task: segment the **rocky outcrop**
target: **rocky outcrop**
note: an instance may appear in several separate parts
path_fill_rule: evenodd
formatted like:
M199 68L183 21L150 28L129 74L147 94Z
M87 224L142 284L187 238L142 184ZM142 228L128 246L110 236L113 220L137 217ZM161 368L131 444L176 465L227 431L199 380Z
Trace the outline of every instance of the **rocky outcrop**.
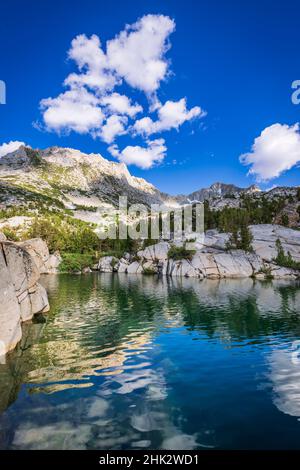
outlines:
M35 262L39 270L40 274L55 274L59 272L59 265L62 260L60 254L57 252L53 254L50 254L46 242L39 238L35 238L27 241L19 242L18 245L23 248L31 255Z
M102 272L116 272L132 274L147 274L156 273L173 277L195 277L200 279L241 278L253 277L262 278L273 278L277 279L284 278L297 279L300 271L275 265L274 259L277 255L276 240L279 238L286 253L290 252L292 257L296 261L300 261L300 232L280 226L272 225L259 225L250 227L253 235L253 252L249 253L241 250L233 250L229 251L225 248L229 238L229 234L219 233L215 230L211 230L206 233L202 248L197 250L191 258L178 260L169 259L168 254L171 245L167 242L161 242L139 251L135 257L126 256L120 259L109 257L100 258L98 269Z
M40 312L47 312L49 309L48 297L45 289L38 282L40 275L39 267L35 261L35 257L30 254L26 249L18 244L3 240L0 243L0 356L13 349L20 340L22 336L21 322L32 319L33 315Z
M266 261L271 262L277 255L276 244L276 240L280 239L283 248L286 253L290 252L293 259L300 262L300 231L284 227L280 225L266 224L261 224L259 225L255 225L249 226L253 236L252 246L256 254Z

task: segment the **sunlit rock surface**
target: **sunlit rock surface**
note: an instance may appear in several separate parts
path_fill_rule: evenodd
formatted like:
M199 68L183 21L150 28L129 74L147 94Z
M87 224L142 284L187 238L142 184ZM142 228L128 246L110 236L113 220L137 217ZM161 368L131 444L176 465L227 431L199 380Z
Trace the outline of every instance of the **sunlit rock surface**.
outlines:
M169 257L170 242L162 241L137 252L136 260L129 256L118 259L111 257L104 257L100 259L98 267L100 272L116 272L132 274L147 273L145 274L156 273L169 276L217 279L224 278L239 278L256 277L262 279L268 277L278 279L285 278L296 279L299 275L299 270L278 266L275 261L277 254L276 241L279 239L286 254L290 253L292 257L296 262L300 261L300 231L287 228L277 225L261 225L249 226L253 236L253 252L249 253L242 250L228 250L227 245L230 237L229 233L220 233L216 230L210 230L206 232L202 247L197 249L188 259L175 260Z
M18 244L5 241L0 242L0 356L13 349L22 337L21 322L31 320L34 314L41 312L45 312L49 310L49 306L47 294L45 288L38 283L40 276L39 268L35 261L37 257L32 255L23 247Z

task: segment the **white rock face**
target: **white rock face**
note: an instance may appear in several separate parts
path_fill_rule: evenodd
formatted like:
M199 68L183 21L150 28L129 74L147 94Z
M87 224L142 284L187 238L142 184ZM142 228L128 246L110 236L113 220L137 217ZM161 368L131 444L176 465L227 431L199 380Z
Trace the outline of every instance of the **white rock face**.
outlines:
M58 273L59 269L59 264L61 263L62 259L58 252L50 255L48 247L45 241L39 238L35 238L27 241L17 243L17 245L21 247L27 251L33 258L39 270L40 274L54 274Z
M26 250L12 242L2 242L2 248L5 258L6 264L10 272L11 277L17 296L22 294L36 284L40 276L40 273L36 264L34 260Z
M190 261L184 259L184 260L175 261L173 260L169 260L167 274L170 276L191 277L199 277L203 278L203 275L199 269L194 266L193 265Z
M286 278L293 279L297 279L298 276L299 278L299 273L296 271L292 269L287 268L283 267L275 266L271 269L271 276L275 279L282 279Z
M21 322L26 321L31 319L35 313L49 311L49 305L46 290L37 282L40 276L39 269L35 262L35 256L31 256L24 248L17 244L11 242L3 241L0 244L0 353L3 354L13 349L20 340L22 335Z
M142 264L137 261L134 262L128 265L127 269L127 273L130 274L138 274L143 272L143 269Z
M20 308L12 280L4 258L2 248L0 250L0 326L1 324L0 333L0 345L1 355L14 348L21 338L22 335L21 330L21 313Z
M233 253L214 254L214 258L216 263L221 277L237 278L242 277L250 277L253 273L253 269L245 253L237 253L239 254Z
M230 236L228 233L220 233L216 230L209 230L205 233L204 242L204 247L212 248L216 249L225 250L226 248L226 244L229 240Z
M118 259L112 256L105 256L99 259L98 270L101 272L105 272L110 273L114 271L114 267L117 266L117 265L119 261Z
M44 270L41 271L41 274L57 274L59 271L59 266L62 261L62 259L58 251L55 253L51 254L48 259L45 263L44 266Z
M271 262L277 255L276 244L276 240L280 239L283 248L286 253L290 252L292 257L295 261L300 261L300 231L284 227L279 225L265 224L255 225L249 226L253 236L252 246L255 252L258 255L264 260Z
M215 278L219 278L220 276L219 270L214 258L214 255L212 254L207 253L197 252L194 256L192 260L192 265L200 271L205 277L214 279Z
M124 257L122 258L121 258L117 266L117 271L121 273L127 273L127 269L129 265L129 259Z
M146 260L159 261L165 261L168 257L168 252L170 248L170 244L167 242L160 242L156 244L148 247L147 247L143 250L140 251L136 254L141 258L142 258Z
M295 261L300 261L300 232L275 225L259 225L250 227L253 234L253 243L254 251L250 253L240 250L225 251L229 235L225 233L219 233L215 230L211 230L206 233L203 247L197 250L191 260L186 259L178 260L168 259L168 254L171 244L167 242L160 242L138 252L139 261L129 262L129 256L124 257L120 260L116 260L114 264L114 271L131 274L143 273L157 273L173 277L190 277L214 279L227 278L248 278L253 276L262 279L270 275L276 279L283 278L296 279L299 275L299 271L278 266L273 261L277 255L276 240L279 238L286 253L290 252ZM111 257L104 257L99 262L100 270L104 272L112 272Z

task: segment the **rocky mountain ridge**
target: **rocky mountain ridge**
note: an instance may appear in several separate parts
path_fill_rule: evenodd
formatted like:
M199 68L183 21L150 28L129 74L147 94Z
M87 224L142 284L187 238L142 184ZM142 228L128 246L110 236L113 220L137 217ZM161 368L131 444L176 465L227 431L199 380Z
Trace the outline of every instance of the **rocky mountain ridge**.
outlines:
M27 215L22 213L21 208L41 212L49 210L62 211L72 211L71 216L87 222L95 222L97 209L108 212L118 206L119 196L128 196L128 204L141 203L146 205L157 204L173 208L190 203L208 201L211 210L221 210L225 207L239 208L246 197L259 201L263 198L270 200L282 198L291 199L290 204L286 211L295 226L299 225L299 218L297 214L296 187L277 187L266 192L261 191L255 184L245 189L232 184L214 183L208 188L203 188L186 195L171 196L160 191L153 185L145 180L131 175L125 164L109 161L98 154L86 154L70 148L51 147L44 150L36 150L22 146L17 150L0 158L0 210L9 207L20 207L18 215ZM272 222L280 223L279 219Z
M247 195L251 195L255 193L261 192L258 186L252 185L247 188L241 188L233 184L227 184L219 182L215 182L209 188L202 188L186 196L182 196L187 203L198 202L203 202L206 200L210 201L215 199L222 198L238 198L243 194Z

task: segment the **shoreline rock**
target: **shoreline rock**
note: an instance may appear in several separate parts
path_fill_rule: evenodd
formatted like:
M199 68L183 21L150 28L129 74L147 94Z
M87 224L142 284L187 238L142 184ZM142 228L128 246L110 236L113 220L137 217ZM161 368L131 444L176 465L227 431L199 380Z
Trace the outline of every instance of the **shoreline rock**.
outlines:
M4 237L1 237L0 246L0 351L0 356L4 355L15 347L22 337L22 330L21 326L22 322L30 320L37 313L50 311L46 289L38 283L40 276L39 268L33 256L23 247L17 243L6 241Z
M253 252L249 253L242 250L226 250L226 242L229 238L229 234L220 233L216 230L209 230L205 235L203 246L197 249L191 259L174 260L168 258L168 253L171 246L170 242L162 241L137 252L136 256L129 257L124 255L121 259L110 256L100 258L97 269L101 272L115 272L131 274L159 274L172 277L174 276L215 279L229 278L234 279L252 277L256 277L260 279L268 278L281 279L296 279L300 277L300 270L278 266L274 261L277 255L276 240L280 239L283 248L286 253L290 252L293 259L300 262L300 231L270 224L249 226L253 236Z

